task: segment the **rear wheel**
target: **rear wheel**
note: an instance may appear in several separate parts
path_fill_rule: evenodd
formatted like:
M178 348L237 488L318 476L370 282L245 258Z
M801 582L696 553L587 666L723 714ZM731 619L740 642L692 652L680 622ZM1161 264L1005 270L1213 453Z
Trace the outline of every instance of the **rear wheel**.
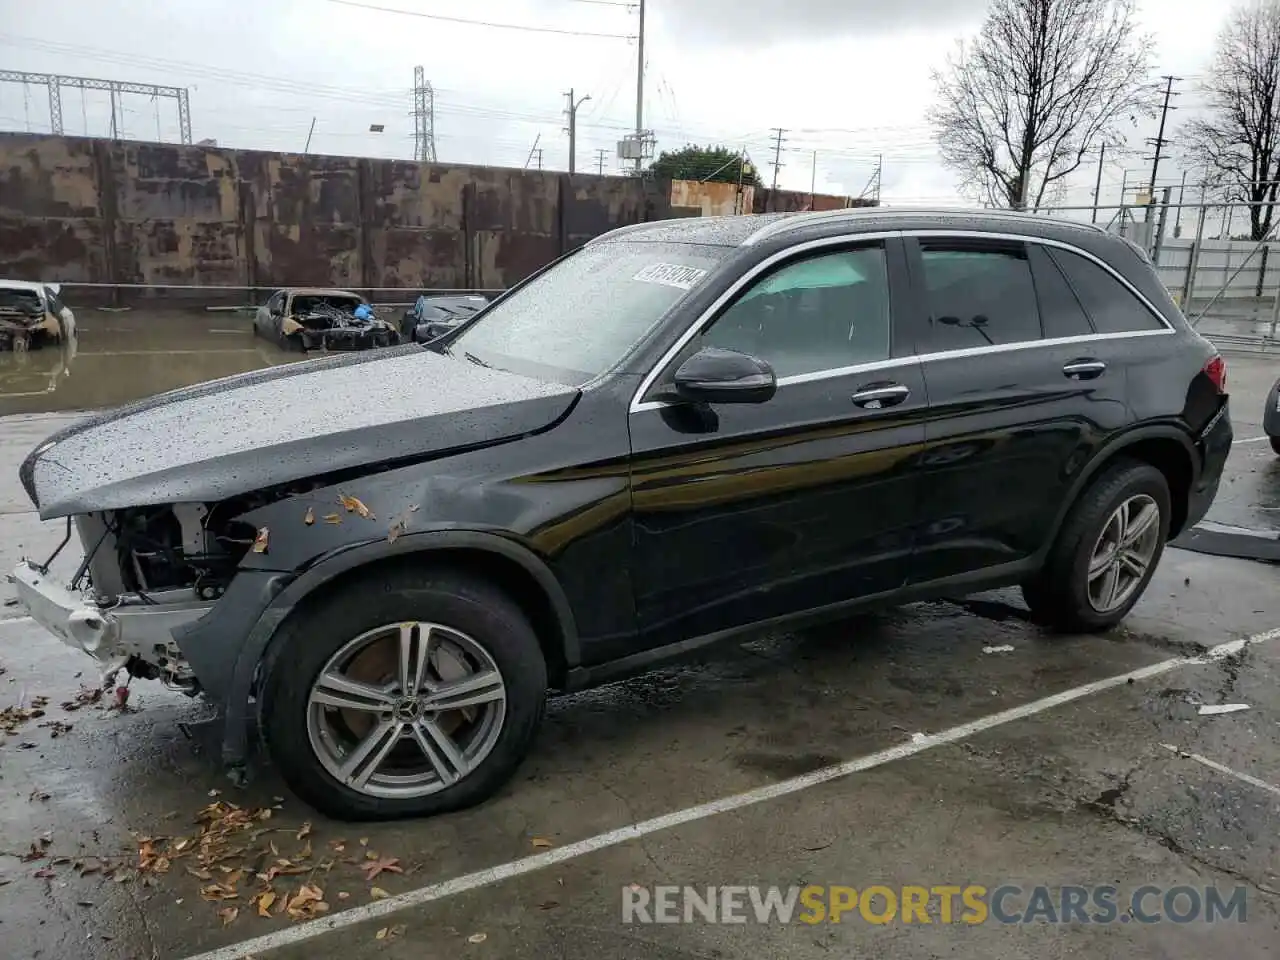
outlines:
M1275 436L1270 438L1270 444L1273 450L1276 454L1280 455L1280 436Z
M442 572L402 571L388 578L354 582L289 623L273 658L264 699L264 727L269 748L286 781L307 803L335 818L351 820L391 819L457 810L486 800L514 773L532 741L544 709L547 670L536 636L518 607L502 592L482 581Z
M1081 496L1069 514L1039 576L1022 586L1024 598L1035 617L1047 626L1068 631L1096 631L1108 629L1123 620L1142 595L1162 555L1169 529L1170 495L1167 480L1159 470L1146 463L1122 459L1106 469Z

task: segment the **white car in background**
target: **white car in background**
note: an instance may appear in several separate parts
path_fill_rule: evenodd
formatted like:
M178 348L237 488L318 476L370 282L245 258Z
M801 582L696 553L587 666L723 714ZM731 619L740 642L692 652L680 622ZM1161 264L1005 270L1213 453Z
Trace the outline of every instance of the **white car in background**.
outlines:
M75 337L75 315L60 299L60 284L51 283L0 279L0 350L23 350L47 341L65 342Z

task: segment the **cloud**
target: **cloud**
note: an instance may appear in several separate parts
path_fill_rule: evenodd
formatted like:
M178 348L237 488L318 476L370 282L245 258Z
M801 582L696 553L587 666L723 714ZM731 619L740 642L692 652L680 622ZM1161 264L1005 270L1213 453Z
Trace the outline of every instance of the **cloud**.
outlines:
M665 34L708 43L743 43L763 45L792 40L884 35L893 32L922 30L932 32L949 29L966 32L979 26L987 6L986 0L859 0L693 0L662 5L653 15L661 21Z

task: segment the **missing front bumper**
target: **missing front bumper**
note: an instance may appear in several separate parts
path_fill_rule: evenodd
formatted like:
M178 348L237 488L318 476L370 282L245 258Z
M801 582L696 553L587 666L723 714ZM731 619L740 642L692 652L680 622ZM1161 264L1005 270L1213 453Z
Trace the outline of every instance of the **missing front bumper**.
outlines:
M24 561L10 574L20 605L33 620L68 645L89 655L111 669L135 659L155 667L156 675L172 683L187 686L194 680L173 638L173 630L199 620L213 605L213 601L206 602L154 597L150 604L129 598L111 607L101 607L79 592L68 590L30 561Z

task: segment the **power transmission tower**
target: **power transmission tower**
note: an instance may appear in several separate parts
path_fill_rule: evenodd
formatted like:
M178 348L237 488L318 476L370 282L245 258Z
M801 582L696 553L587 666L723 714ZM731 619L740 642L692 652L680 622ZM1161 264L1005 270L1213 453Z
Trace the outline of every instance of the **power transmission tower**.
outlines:
M597 173L600 177L604 175L604 167L608 151L604 149L599 149L596 151L597 157Z
M146 96L154 100L160 97L171 98L177 101L180 143L192 144L192 132L188 91L185 87L161 86L94 78L0 70L0 82L44 85L47 89L50 108L50 127L52 135L64 134L61 87L77 87L83 90L108 90L111 107L111 133L113 139L118 139L119 127L117 116L121 109L120 96L127 93Z
M773 168L772 189L776 189L780 167L782 166L780 158L782 146L784 142L783 136L786 131L783 127L775 128L775 155L773 163Z
M1168 112L1177 107L1172 107L1170 103L1171 98L1177 95L1173 90L1173 84L1183 78L1166 75L1162 77L1166 82L1163 103L1157 137L1153 140L1149 138L1146 142L1154 146L1154 152L1148 200L1148 208L1154 204L1158 171L1163 149L1171 142L1164 138ZM1151 213L1148 209L1148 219Z
M414 136L415 144L414 159L420 162L433 163L437 161L436 147L434 139L434 94L432 86L425 79L425 72L423 66L414 66Z

